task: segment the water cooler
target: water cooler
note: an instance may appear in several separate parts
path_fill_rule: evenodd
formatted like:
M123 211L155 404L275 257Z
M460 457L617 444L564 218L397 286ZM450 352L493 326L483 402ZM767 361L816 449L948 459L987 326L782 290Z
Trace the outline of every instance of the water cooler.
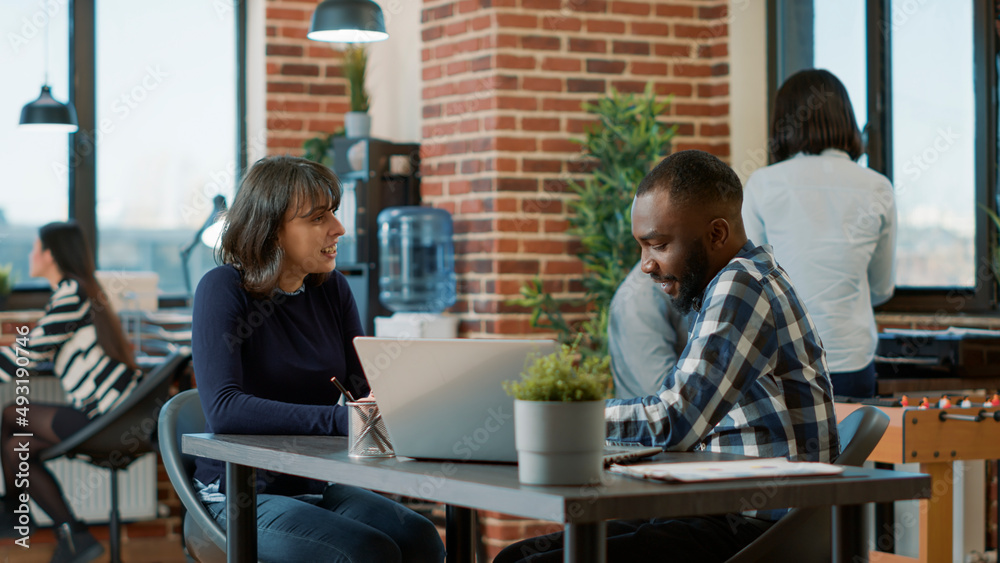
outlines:
M375 335L385 337L451 338L457 335L458 317L442 315L444 310L454 304L456 297L456 277L454 271L454 254L452 217L446 210L417 206L388 207L380 212L377 219L378 228L379 262L378 276L379 300L384 307L393 312L392 317L375 317Z

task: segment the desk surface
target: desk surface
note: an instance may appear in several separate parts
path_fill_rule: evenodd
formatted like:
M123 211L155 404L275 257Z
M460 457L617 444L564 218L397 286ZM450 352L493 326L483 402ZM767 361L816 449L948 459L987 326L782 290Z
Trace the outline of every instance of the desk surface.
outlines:
M352 458L347 455L347 442L345 437L186 434L181 446L185 453L270 470L460 506L567 523L583 523L623 518L686 516L796 506L847 505L928 497L931 478L922 474L848 467L843 475L832 476L737 480L692 484L672 484L642 481L605 472L602 482L583 486L533 486L519 484L516 465L413 460L408 458ZM702 461L726 458L717 454L699 452L663 453L663 461Z

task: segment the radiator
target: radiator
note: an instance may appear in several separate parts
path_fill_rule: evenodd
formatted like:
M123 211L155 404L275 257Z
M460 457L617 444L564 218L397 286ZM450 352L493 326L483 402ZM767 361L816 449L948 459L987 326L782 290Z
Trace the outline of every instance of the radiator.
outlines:
M110 507L110 471L83 461L61 458L45 464L62 486L64 494L77 518L88 523L105 523L109 521ZM155 454L150 453L131 464L127 469L119 472L119 507L123 520L148 520L157 518L157 466ZM57 379L53 377L32 377L29 381L30 398L32 403L65 403L65 395ZM0 384L0 406L13 403L13 384ZM51 524L51 519L33 502L31 509L36 525L47 526ZM0 479L0 491L4 488Z

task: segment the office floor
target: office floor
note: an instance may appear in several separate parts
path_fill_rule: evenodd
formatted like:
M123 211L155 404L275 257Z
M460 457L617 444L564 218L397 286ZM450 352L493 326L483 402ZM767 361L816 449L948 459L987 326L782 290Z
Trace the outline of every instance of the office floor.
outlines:
M122 546L122 560L131 563L185 563L186 559L181 547L179 538L160 537L132 538ZM55 548L55 543L36 543L26 550L5 540L0 547L0 563L49 563ZM107 549L107 541L102 541L106 550L103 556L95 560L95 563L108 563L110 559Z

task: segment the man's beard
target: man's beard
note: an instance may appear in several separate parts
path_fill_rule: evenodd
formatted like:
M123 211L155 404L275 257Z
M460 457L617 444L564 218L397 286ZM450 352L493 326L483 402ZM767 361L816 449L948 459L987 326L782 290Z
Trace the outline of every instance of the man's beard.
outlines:
M674 307L683 315L689 314L696 300L700 298L705 288L704 284L708 273L708 253L703 242L699 241L687 254L684 260L687 269L678 281L679 287L677 296L672 302Z

